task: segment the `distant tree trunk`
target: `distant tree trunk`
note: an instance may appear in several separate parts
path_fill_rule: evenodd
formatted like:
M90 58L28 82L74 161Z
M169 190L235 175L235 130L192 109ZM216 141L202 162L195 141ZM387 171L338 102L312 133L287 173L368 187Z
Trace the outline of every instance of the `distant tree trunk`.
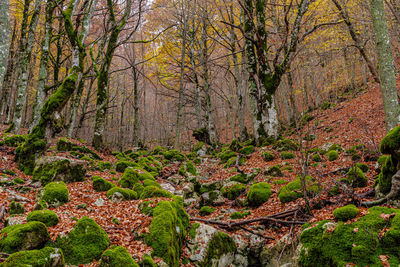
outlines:
M132 66L132 73L133 79L134 85L133 83L134 91L133 108L134 114L133 133L133 142L134 146L139 144L139 106L138 77L136 66Z
M90 95L93 89L93 85L95 80L95 78L91 78L90 84L87 92L86 97L82 106L81 110L81 114L74 134L73 137L76 138L78 137L79 131L82 127L85 120L86 119L87 109L89 105L90 97Z
M176 129L176 133L175 137L174 146L176 148L178 148L180 144L181 124L184 93L184 82L185 66L186 50L187 28L188 27L186 9L185 11L184 1L182 1L182 10L181 39L182 37L181 44L181 49L180 72L180 78L179 85L177 114Z
M23 112L27 97L28 93L29 77L29 71L31 67L31 59L32 51L34 43L35 33L36 28L40 13L41 5L41 0L36 0L34 10L30 20L28 34L26 34L28 19L29 8L31 0L26 0L24 4L23 19L21 28L21 32L19 52L20 52L19 63L17 69L18 76L17 87L17 95L13 120L12 124L9 129L10 130L15 133L19 133L21 127Z
M46 96L46 92L45 88L48 75L48 66L50 51L50 47L52 36L52 30L53 16L54 10L56 6L55 0L47 0L45 20L45 30L42 42L41 57L38 82L36 94L36 98L33 110L32 122L30 128L31 131L38 123L40 118L40 110L42 109Z
M0 4L0 28L2 29L0 32L0 89L1 87L4 75L6 71L8 54L9 54L10 38L10 27L9 6L9 0L3 0Z
M119 120L118 135L118 143L119 151L123 151L124 143L124 131L123 127L124 123L124 117L125 101L126 81L126 77L124 77L124 83L122 87L121 98L121 111Z
M370 0L370 11L373 22L378 59L380 79L384 105L386 125L386 130L389 131L399 124L400 120L400 113L397 88L396 83L395 69L393 56L390 44L390 38L386 18L384 4L382 0Z
M103 143L103 137L106 123L106 119L108 98L107 89L109 82L109 72L114 52L117 47L118 36L123 29L127 21L130 14L132 4L132 0L127 0L125 10L123 17L119 23L117 23L114 11L113 2L112 0L107 0L107 4L109 11L109 18L111 25L111 31L106 48L104 59L101 65L97 75L97 91L96 114L95 122L94 131L92 142L93 147L98 151Z

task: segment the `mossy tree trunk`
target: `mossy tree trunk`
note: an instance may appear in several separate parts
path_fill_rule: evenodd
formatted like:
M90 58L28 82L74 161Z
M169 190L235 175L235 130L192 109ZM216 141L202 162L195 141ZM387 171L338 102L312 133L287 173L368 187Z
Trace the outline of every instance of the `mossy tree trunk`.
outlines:
M384 105L386 125L386 130L389 131L400 123L400 112L397 89L394 61L390 43L390 39L383 0L370 0L370 12L373 22L375 37L376 47L378 59L380 82Z
M273 65L269 64L268 43L268 37L266 29L266 16L265 12L266 6L266 0L245 0L243 5L244 9L244 31L246 40L245 42L247 61L247 69L249 73L249 80L250 94L252 98L252 106L254 133L257 143L261 144L263 139L269 136L278 137L278 116L275 104L275 93L280 84L282 77L286 72L297 46L299 39L299 32L302 19L309 6L310 1L306 0L301 0L298 4L294 21L292 25L287 25L287 32L285 32L287 39L282 45L282 59L276 55L272 61Z
M108 98L107 89L109 82L109 72L111 65L112 60L117 44L119 35L123 29L129 17L132 5L132 0L127 0L126 3L125 12L120 22L118 23L114 12L113 1L111 0L107 0L107 4L109 13L109 21L111 24L111 32L109 36L108 42L106 45L106 50L104 56L104 58L99 70L97 70L97 90L96 113L94 131L92 142L93 147L97 150L99 150L103 143L103 137L105 128L107 111Z
M50 47L52 36L52 31L53 15L56 5L56 0L47 0L46 8L45 21L45 30L42 42L41 55L38 83L37 88L36 95L36 99L33 110L32 121L30 131L38 124L40 117L40 112L43 106L46 96L46 92L45 87L48 76L48 66L50 51Z
M10 30L9 4L9 0L3 0L0 4L0 23L1 27L0 34L0 89L3 79L4 75L6 71L6 66L8 55L9 48Z
M67 77L64 80L61 85L48 99L44 104L40 114L40 119L38 123L32 130L28 136L27 141L16 150L16 160L20 169L29 174L33 171L37 159L46 148L46 139L50 138L56 131L60 130L60 114L59 114L69 100L75 89L77 81L82 74L84 67L84 61L86 54L85 42L90 25L91 20L97 0L91 0L86 6L82 23L82 28L78 32L79 26L74 24L72 20L76 12L81 12L76 10L81 0L71 0L68 5L67 9L63 12L64 24L67 35L73 49L72 54L72 66Z

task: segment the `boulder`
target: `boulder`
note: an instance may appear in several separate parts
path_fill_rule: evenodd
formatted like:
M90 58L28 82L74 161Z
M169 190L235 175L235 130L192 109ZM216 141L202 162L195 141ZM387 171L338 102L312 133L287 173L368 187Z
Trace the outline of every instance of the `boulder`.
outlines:
M57 248L45 247L44 249L38 250L21 251L10 255L5 262L3 262L1 266L3 267L26 266L35 266L58 267L64 267L65 265L64 258L61 250Z
M260 255L260 261L262 265L267 267L284 266L297 266L296 262L298 251L293 249L298 246L299 242L298 237L292 237L288 234L280 239L277 243L272 246L268 245L263 248Z

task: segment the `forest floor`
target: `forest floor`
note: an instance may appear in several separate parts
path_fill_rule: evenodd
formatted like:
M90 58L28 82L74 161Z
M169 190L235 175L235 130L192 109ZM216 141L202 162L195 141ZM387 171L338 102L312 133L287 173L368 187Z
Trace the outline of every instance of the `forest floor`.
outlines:
M97 192L93 190L91 179L85 181L67 184L70 196L69 202L57 208L52 208L60 219L60 223L54 227L48 228L53 241L61 233L69 233L78 219L85 215L94 219L109 235L111 244L125 246L139 261L145 253L150 253L152 249L146 245L142 239L137 238L142 233L148 233L152 218L141 213L138 207L145 200L134 200L115 203L108 200L105 192ZM307 148L319 147L329 143L340 144L345 151L356 145L363 144L370 150L377 150L380 141L384 136L385 130L383 106L380 89L372 85L368 90L359 93L355 96L349 95L344 97L343 101L326 110L317 110L310 113L312 119L303 128L303 132L308 132L316 136L315 140L304 143ZM269 182L272 186L272 194L269 200L259 207L250 209L251 213L244 220L266 216L304 205L304 200L300 199L283 205L279 200L277 193L284 184L279 185L277 180L293 181L301 171L302 165L300 152L294 152L297 158L282 160L278 153L270 146L256 149L247 159L245 164L241 168L244 173L251 173L258 168L262 171L254 178L254 182ZM342 194L335 196L328 196L327 192L343 174L334 172L342 168L351 167L355 163L351 157L342 152L337 160L330 162L322 155L322 162L307 168L308 174L316 178L324 190L322 194L318 195L318 199L330 200L322 209L313 209L311 222L334 218L332 214L333 210L352 201L349 194ZM207 182L225 180L238 173L235 167L225 169L217 160L205 155L201 165L195 165L201 174L208 177ZM0 173L3 172L3 177L15 178L20 176L25 182L25 186L29 186L31 177L18 170L14 158L14 148L2 146L0 150ZM225 203L217 207L215 212L207 216L200 216L198 209L191 206L185 208L191 218L201 218L207 220L231 221L229 214L234 210L240 210L235 201L225 199ZM267 241L272 245L290 231L299 232L301 227L282 226L284 227L267 227L263 233L264 236L273 237ZM361 153L361 159L356 162L365 162L370 170L365 174L369 179L368 186L363 188L355 189L354 193L356 197L370 190L377 173L375 169L376 161L364 161L369 156ZM117 185L121 173L108 170L102 171L87 170L87 176L100 176ZM25 208L26 212L22 217L32 211L36 202L37 188L32 188L31 192L17 194L26 198ZM283 177L270 177L263 174L268 167L279 164L286 166L292 166L294 170L283 170ZM17 190L18 184L13 187L0 188L0 206L8 208L11 202L10 191ZM179 169L179 162L165 166L161 176L155 179L161 183L167 174L177 173ZM60 153L54 148L56 140L55 138L52 145L46 154L60 156L71 157L70 153ZM273 161L265 162L262 156L263 152L268 150L277 156ZM118 160L113 156L99 154L104 161L114 163ZM96 205L97 199L103 199L105 203L101 206ZM366 209L361 207L358 218L366 213ZM299 133L289 136L295 140L299 140ZM0 126L1 137L7 126ZM237 230L234 234L245 234L245 230ZM164 198L156 198L153 206ZM114 218L118 218L119 224L114 223ZM0 224L0 229L3 228L4 219ZM16 175L10 175L10 171L14 171ZM95 262L86 266L96 266ZM83 209L81 204L86 204Z

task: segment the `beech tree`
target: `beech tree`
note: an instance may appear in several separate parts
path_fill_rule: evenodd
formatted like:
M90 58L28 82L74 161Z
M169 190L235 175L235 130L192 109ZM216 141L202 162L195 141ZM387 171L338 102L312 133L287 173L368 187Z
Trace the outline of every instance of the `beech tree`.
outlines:
M10 30L9 4L9 0L3 0L0 4L0 89L3 80L4 74L6 70L6 66L8 55L9 48Z

